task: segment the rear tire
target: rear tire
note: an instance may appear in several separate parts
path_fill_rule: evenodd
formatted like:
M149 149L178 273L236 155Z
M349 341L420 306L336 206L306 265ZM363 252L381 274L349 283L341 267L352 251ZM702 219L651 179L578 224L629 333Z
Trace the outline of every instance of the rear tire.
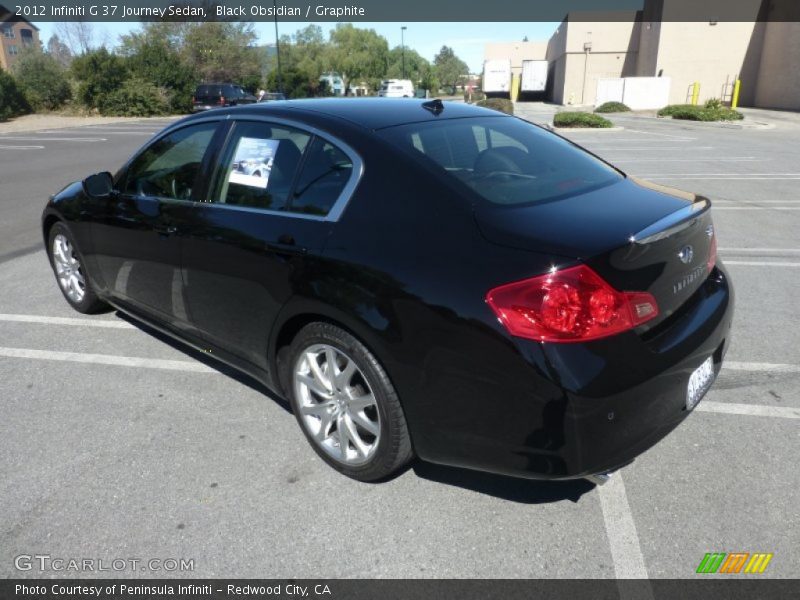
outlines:
M65 299L76 311L86 314L91 314L103 311L108 309L108 305L98 298L87 275L84 258L80 252L69 229L62 223L58 222L51 227L48 238L47 253L59 287Z
M384 479L399 471L413 456L406 420L396 392L386 372L372 353L351 334L329 323L315 322L304 327L293 340L282 364L282 377L293 411L302 430L317 454L331 466L348 477L362 481L374 481Z

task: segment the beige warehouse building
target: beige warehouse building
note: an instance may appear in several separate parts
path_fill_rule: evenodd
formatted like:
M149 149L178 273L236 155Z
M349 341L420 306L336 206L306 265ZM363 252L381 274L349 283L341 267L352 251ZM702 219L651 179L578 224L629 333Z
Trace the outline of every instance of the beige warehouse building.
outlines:
M800 110L800 22L774 20L787 17L781 10L798 10L796 0L742 0L741 14L750 20L735 22L716 21L714 15L725 14L727 0L704 0L702 10L709 16L707 21L682 22L669 20L697 0L645 0L643 10L611 13L570 12L547 43L542 55L542 43L526 43L511 51L513 44L486 44L486 58L511 58L513 67L528 59L549 61L548 99L560 104L595 105L600 80L634 77L669 77L668 104L685 103L691 100L693 83L700 84L699 102L716 97L730 102L736 78L741 80L740 105Z

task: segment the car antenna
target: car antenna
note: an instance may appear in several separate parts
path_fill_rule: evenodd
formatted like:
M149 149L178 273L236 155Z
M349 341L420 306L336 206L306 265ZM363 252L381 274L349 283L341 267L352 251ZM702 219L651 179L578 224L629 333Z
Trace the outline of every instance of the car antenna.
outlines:
M441 99L436 98L432 100L422 103L422 107L437 116L444 110L444 105Z

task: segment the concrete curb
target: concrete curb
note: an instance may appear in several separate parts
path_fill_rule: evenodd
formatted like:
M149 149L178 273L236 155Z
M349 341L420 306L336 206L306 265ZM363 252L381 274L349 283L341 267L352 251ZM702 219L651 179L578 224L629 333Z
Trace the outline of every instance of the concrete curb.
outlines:
M624 126L615 126L608 128L577 127L557 127L549 123L543 125L548 129L557 133L574 132L617 132L625 130Z
M757 121L750 119L745 122L733 121L720 121L712 122L696 121L685 119L674 119L670 117L647 116L641 115L633 116L629 115L620 118L636 119L656 121L681 125L687 125L711 128L734 129L743 130L747 129L752 130L769 130L777 128L777 124L761 121Z

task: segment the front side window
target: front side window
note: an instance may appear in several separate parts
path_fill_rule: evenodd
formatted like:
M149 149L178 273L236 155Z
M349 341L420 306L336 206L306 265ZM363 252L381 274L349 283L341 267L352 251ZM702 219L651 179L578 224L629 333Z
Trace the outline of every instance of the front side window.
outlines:
M212 197L212 201L224 204L275 210L286 210L289 200L289 195L304 152L312 136L294 128L255 122L238 122L235 127L223 157L216 176L218 190Z
M465 184L485 200L494 205L520 205L544 201L564 196L576 195L611 184L623 177L618 171L566 141L522 120L508 117L477 117L479 118L444 120L436 123L426 122L388 128L381 132L394 146L405 150L419 159L430 164L446 176L454 178Z
M131 195L186 200L190 199L199 173L203 158L210 144L218 124L211 122L182 128L165 136L150 146L134 159L126 174L123 192Z
M289 126L256 122L238 122L215 173L217 191L212 196L212 202L223 204L320 217L327 216L342 194L353 175L354 165L348 154L326 139Z

